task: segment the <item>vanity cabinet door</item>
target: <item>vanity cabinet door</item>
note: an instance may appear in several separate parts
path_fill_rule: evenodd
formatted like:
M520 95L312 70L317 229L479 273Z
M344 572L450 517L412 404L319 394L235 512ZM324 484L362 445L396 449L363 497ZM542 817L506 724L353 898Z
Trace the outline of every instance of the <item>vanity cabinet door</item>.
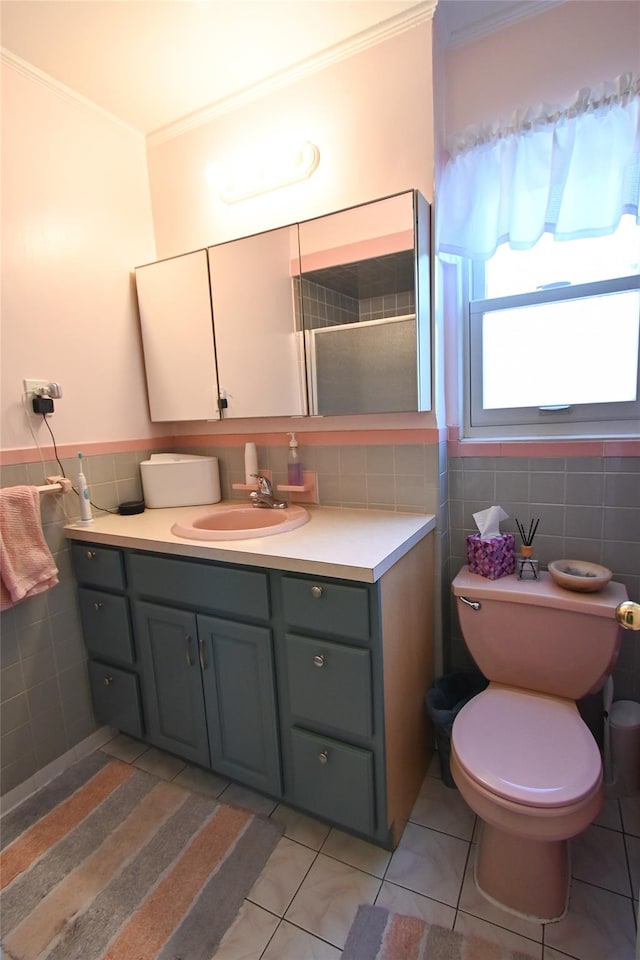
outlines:
M206 249L138 267L135 272L151 421L213 420L220 416L208 264Z
M91 659L88 664L89 679L95 716L99 723L108 725L122 732L138 738L142 737L144 733L138 676L134 673Z
M196 619L195 614L154 604L138 601L135 606L136 633L142 667L141 678L144 696L148 739L159 747L203 766L209 766L209 754Z
M198 616L198 632L203 651L202 663L204 692L212 763L213 769L247 785L277 795L281 794L281 782L273 658L273 643L270 629L232 622L207 616Z
M293 797L296 804L312 813L365 835L373 834L375 826L374 756L372 752L340 741L301 729L293 728L291 732Z
M298 332L296 302L300 287L293 275L298 274L298 227L293 225L214 246L208 249L220 394L226 404L222 411L223 418L297 416L306 414L306 403L302 333Z

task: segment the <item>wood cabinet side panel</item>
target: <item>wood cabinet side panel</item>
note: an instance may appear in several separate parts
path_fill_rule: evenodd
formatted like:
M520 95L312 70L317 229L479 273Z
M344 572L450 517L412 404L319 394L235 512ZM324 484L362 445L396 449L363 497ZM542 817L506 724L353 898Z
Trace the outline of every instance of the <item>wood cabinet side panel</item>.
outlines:
M387 803L387 815L394 845L398 842L427 770L432 747L425 705L425 694L433 682L433 621L434 607L433 558L434 538L432 533L422 540L384 575L380 582L380 593L382 625Z

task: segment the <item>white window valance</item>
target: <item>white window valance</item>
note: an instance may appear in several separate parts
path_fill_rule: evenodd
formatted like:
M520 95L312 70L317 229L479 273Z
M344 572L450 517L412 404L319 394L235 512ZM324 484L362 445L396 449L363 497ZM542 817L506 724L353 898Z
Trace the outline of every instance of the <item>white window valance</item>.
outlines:
M451 157L445 167L437 196L437 252L445 259L463 257L482 261L491 257L499 244L508 242L513 249L530 249L545 231L562 240L608 235L616 229L623 213L638 215L640 196L640 76L626 74L596 90L582 89L568 107L531 110L516 116L507 126L474 128L450 143Z

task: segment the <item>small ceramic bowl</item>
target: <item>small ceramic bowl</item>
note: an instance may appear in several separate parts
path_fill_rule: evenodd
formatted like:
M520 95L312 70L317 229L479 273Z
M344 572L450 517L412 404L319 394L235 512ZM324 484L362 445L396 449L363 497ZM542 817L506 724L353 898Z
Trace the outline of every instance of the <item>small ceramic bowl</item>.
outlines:
M548 569L554 581L560 586L566 589L579 592L597 592L605 587L612 577L612 572L607 568L597 564L584 561L570 559L553 561L548 564Z

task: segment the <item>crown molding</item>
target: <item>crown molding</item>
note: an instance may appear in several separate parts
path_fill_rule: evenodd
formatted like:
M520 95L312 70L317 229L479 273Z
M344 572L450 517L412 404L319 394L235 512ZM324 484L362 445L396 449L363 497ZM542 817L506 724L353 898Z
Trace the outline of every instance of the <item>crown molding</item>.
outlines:
M475 21L458 28L445 27L445 47L450 48L459 47L512 25L520 21L542 13L566 1L564 0L514 0L514 2L505 2L497 9ZM441 3L440 9L444 14L446 6L453 1L449 0L445 3Z
M352 37L275 74L255 84L222 98L211 105L148 134L146 143L153 145L177 137L218 117L264 97L395 36L433 18L438 0L426 0L405 11Z
M141 137L145 136L140 130L127 123L117 116L100 106L94 101L77 92L4 48L0 46L0 61L25 77L37 83L67 102L74 104L98 113L124 129Z

